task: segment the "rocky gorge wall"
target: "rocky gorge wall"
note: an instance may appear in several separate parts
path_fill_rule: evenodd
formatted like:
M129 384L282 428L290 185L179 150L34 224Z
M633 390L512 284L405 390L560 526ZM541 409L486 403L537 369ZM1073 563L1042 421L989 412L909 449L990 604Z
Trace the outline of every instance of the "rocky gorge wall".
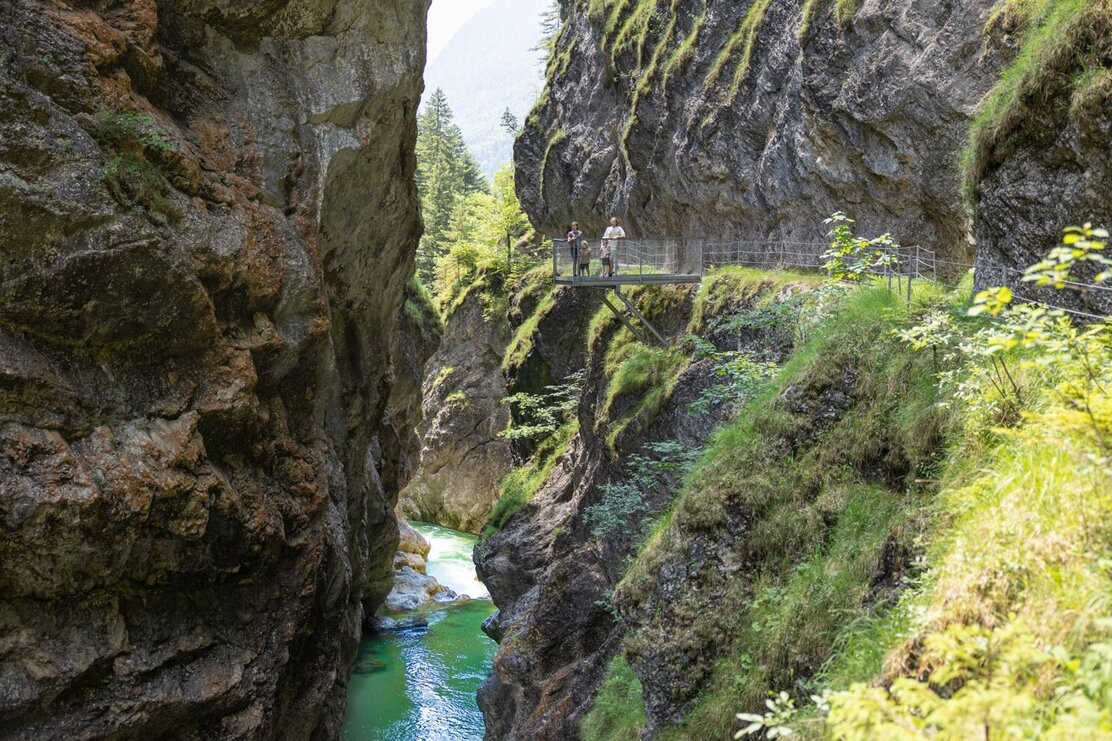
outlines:
M838 209L854 217L863 236L891 232L899 242L936 249L942 258L978 263L977 285L1010 283L1057 244L1067 224L1112 224L1112 165L1107 146L1112 98L1108 3L978 1L963 3L796 0L668 2L664 0L563 0L544 91L515 146L518 195L538 231L559 235L574 218L595 233L611 212L624 217L631 236L684 235L751 241L757 251L784 240L813 255L824 250L824 218ZM888 329L863 312L830 335L821 360L803 358L754 416L749 441L726 447L713 468L720 480L676 509L638 554L592 532L590 512L627 473L622 464L652 441L673 440L689 450L704 443L709 430L677 392L705 384L693 363L675 377L663 372L638 392L665 394L647 423L625 428L626 415L645 409L634 394L609 395L617 377L615 333L591 334L577 428L544 468L541 482L476 552L476 563L501 611L488 627L501 642L493 673L480 694L490 738L580 738L604 674L620 663L629 675L598 716L622 704L639 706L642 718L621 728L649 737L698 737L708 727L725 732L739 707L762 709L769 689L805 688L829 657L837 621L888 603L914 571L916 515L901 497L938 455L938 422L925 414L905 440L898 415L913 406L915 366L885 346ZM562 296L541 317L530 349L510 368L509 384L534 391L554 380L534 348L571 345L574 307ZM778 582L819 544L836 542L853 554L838 565L843 580L799 580L810 592L802 599ZM1090 291L1054 299L1105 314L1110 307L1103 293ZM667 308L697 326L701 309L681 303ZM877 516L868 528L851 533L859 510ZM656 491L647 512L659 512L667 493ZM880 385L869 375L894 357ZM710 313L721 318L740 307L720 305ZM730 454L753 445L751 456L729 461ZM882 420L875 429L859 425L865 418Z
M425 1L419 0L328 0L321 2L178 0L64 3L17 0L0 5L0 544L0 736L15 738L156 737L337 738L364 609L376 606L390 589L397 533L393 512L397 475L380 478L380 430L390 391L393 335L419 232L413 151L424 54Z
M892 232L899 239L956 254L966 253L970 226L961 201L958 156L979 101L995 82L999 56L982 42L982 31L996 0L960 3L869 1L853 3L793 0L667 2L663 0L602 2L567 0L561 4L565 21L549 69L549 84L516 144L515 157L521 202L535 223L556 231L573 218L597 223L611 211L626 217L630 234L766 241L823 242L823 219L839 209L858 219L864 233ZM844 18L846 6L857 10Z
M502 402L508 394L500 366L509 339L506 321L487 312L482 300L483 292L477 288L468 292L446 319L438 348L425 364L422 385L423 413L420 417L420 456L412 479L401 494L400 509L407 517L478 534L498 494L498 483L511 469L510 444L499 436L509 422L509 408Z
M509 384L530 387L539 376L563 381L569 373L582 371L582 391L568 443L556 451L530 499L475 548L475 563L499 610L484 627L500 643L492 674L478 694L490 739L579 739L580 725L627 630L611 605L611 594L635 553L647 524L668 505L675 480L665 481L645 492L644 506L629 512L619 529L600 536L590 514L609 495L606 487L629 479L628 460L635 455L652 455L646 446L667 442L689 451L699 449L716 426L733 412L729 405L711 404L697 413L690 410L719 379L713 360L689 360L678 350L638 350L630 335L601 305L601 291L564 288L535 304L529 352L509 369ZM779 358L791 337L772 332L739 334L717 332L713 326L715 318L740 311L760 300L779 301L809 289L806 282L778 284L757 279L746 290L710 299L687 287L647 291L636 297L643 311L677 343L691 330L725 350L747 349L770 358ZM668 368L666 375L614 392L624 352L644 353Z
M547 85L514 148L520 200L537 226L556 235L574 218L600 231L609 212L625 216L630 235L703 237L752 241L751 251L773 251L779 241L799 242L795 250L818 255L826 230L822 220L837 210L849 213L868 237L891 231L899 243L936 249L943 257L971 262L975 243L983 279L1001 280L1046 255L1067 225L1111 221L1107 188L1112 168L1104 143L1112 98L1108 3L1052 2L1032 5L1004 0L940 3L927 0L781 0L670 2L663 0L563 0L563 27L553 45Z

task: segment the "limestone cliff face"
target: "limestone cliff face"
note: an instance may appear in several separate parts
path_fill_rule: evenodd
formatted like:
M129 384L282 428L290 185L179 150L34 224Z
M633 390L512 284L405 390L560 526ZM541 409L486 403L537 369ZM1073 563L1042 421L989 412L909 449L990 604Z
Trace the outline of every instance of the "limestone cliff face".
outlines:
M539 367L584 372L582 398L576 414L579 430L534 497L496 533L478 545L474 556L479 573L500 611L484 628L500 640L492 674L478 693L490 739L575 739L609 663L621 645L626 626L615 618L610 598L640 540L640 528L667 505L671 493L667 484L645 493L645 510L629 518L628 526L600 538L590 525L588 512L605 498L604 486L629 477L624 466L632 454L646 454L646 444L672 441L686 450L696 450L731 410L714 406L693 414L689 406L719 381L712 360L687 363L676 378L673 390L656 413L611 438L611 432L637 404L640 394L624 394L610 402L605 366L607 349L619 333L617 319L608 324L587 354L588 326L599 305L599 297L583 289L558 290L552 307L539 321L530 354L517 369L526 377L509 379L527 386ZM643 310L657 309L656 324L677 342L688 333L693 308L691 290L676 287L661 298L660 294L643 295ZM785 338L768 334L748 339L746 349L766 349L769 357L780 358L785 348ZM708 328L709 314L698 331L723 349L737 349L740 338L720 336ZM739 296L716 308L724 315L744 308L756 298Z
M192 0L73 2L14 0L0 4L0 521L0 733L15 738L153 737L300 738L337 736L364 603L374 607L390 589L397 537L391 492L381 484L376 436L388 398L392 335L419 230L412 156L424 45L425 0L330 0L319 2Z
M420 459L415 475L401 495L401 510L408 517L478 534L498 494L499 481L510 471L512 463L509 443L498 436L509 423L509 408L503 401L507 394L501 361L509 338L506 322L485 312L480 290L472 290L446 321L440 345L427 364L423 384L423 415Z
M958 158L972 113L996 80L999 56L983 43L983 28L996 0L944 3L931 0L860 0L851 18L836 17L847 4L823 0L698 0L691 2L603 3L563 0L564 25L544 96L517 142L515 156L520 199L535 224L557 234L572 218L599 228L609 210L626 216L630 234L704 236L725 239L823 241L823 218L840 209L858 218L863 233L891 232L906 244L920 244L953 255L967 253L970 224L961 198Z

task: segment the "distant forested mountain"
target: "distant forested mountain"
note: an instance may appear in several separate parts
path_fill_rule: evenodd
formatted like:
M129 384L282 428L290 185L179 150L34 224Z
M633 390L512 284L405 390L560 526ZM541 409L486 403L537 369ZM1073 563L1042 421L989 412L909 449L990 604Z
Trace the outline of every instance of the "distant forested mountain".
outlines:
M427 66L425 102L436 88L443 89L467 144L485 174L489 176L512 157L513 137L501 127L502 114L508 108L521 121L530 110L541 89L543 74L539 53L533 50L541 39L541 13L551 5L551 0L496 0L490 6L477 13L461 27L453 39Z

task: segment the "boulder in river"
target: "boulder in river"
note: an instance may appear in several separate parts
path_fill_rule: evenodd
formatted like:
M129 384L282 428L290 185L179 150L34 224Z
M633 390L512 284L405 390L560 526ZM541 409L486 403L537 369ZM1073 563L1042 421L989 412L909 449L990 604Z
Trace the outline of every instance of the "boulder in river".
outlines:
M385 609L392 612L407 612L415 610L430 603L455 601L459 597L456 593L442 586L434 577L423 574L407 566L404 566L395 573L394 587L386 599Z

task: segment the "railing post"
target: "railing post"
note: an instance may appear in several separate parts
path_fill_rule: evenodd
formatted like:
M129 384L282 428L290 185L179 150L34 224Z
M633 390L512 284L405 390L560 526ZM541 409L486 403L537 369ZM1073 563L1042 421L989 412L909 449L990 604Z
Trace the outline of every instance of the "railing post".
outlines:
M915 267L915 257L909 249L908 258L908 274L907 297L907 301L910 305L912 298L912 284Z

